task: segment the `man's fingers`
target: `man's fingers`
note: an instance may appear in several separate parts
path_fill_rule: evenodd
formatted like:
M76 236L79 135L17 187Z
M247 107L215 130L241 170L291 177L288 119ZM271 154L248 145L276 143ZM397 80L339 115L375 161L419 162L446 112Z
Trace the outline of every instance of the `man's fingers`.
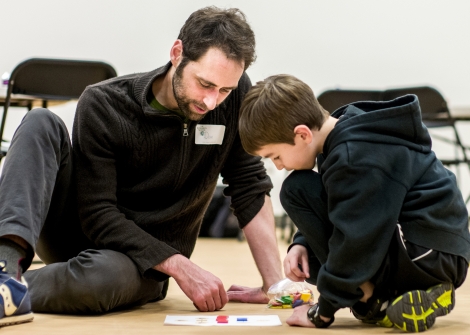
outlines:
M229 300L228 294L222 289L223 290L219 290L219 292L221 304L219 308L220 309L221 309L226 305Z
M197 309L201 312L215 311L215 303L213 297L209 294L202 294L201 292L196 296L195 295L194 299L193 303Z
M197 310L201 312L205 312L209 311L207 305L205 301L201 301L203 302L198 302L200 303L193 302L193 304L196 308Z
M211 297L209 298L212 298L214 303L214 310L219 310L223 308L228 301L227 293L225 292L225 288L220 280L216 281L217 286L213 289L211 291Z
M223 301L224 298L223 297L224 293L226 295L225 291L221 290L219 290L219 291L213 294L214 310L220 310L225 304Z
M215 287L213 287L202 296L200 296L196 299L195 299L194 303L197 307L199 311L205 312L206 311L210 311L210 312L222 309L224 307L228 300L227 294L224 289L222 282Z
M212 297L209 297L207 301L206 300L207 311L211 312L216 310L216 303Z

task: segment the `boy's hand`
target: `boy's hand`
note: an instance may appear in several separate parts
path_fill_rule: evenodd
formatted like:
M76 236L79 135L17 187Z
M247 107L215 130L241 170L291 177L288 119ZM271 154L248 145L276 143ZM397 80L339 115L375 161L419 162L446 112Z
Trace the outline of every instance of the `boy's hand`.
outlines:
M304 281L307 278L309 278L309 274L308 255L307 250L304 246L300 245L294 245L289 251L289 252L284 260L284 270L286 277L293 281L298 282Z
M265 292L264 292L262 287L253 288L242 286L237 285L233 285L228 289L227 293L229 301L247 303L252 303L267 304L269 301L269 299Z

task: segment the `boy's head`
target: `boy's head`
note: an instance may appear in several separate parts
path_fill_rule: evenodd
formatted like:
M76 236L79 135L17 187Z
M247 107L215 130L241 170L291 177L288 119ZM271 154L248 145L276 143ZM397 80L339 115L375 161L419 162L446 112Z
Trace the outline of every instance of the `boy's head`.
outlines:
M321 152L314 138L330 115L318 102L309 86L293 76L281 74L269 77L257 83L246 95L240 110L239 131L243 147L248 153L273 159L278 169L304 169L313 168L316 155ZM283 152L284 164L278 156ZM303 155L294 158L293 153Z

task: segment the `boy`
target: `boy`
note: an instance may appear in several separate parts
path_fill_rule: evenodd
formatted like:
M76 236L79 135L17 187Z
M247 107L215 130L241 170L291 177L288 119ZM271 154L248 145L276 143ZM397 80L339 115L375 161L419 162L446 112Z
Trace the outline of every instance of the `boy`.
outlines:
M316 285L320 294L317 305L298 307L287 321L290 325L312 327L328 327L334 320L334 314L339 308L350 307L357 318L365 322L390 327L394 326L409 332L424 331L433 325L436 317L449 313L455 305L454 290L465 281L470 255L470 241L467 210L453 174L444 168L431 149L430 135L421 120L419 103L416 95L407 95L389 102L359 102L341 107L331 115L321 107L310 88L303 82L289 75L276 75L257 83L246 96L240 111L239 129L243 147L247 152L271 159L278 169L295 170L285 179L281 192L281 203L298 228L284 263L285 275L293 281L307 281ZM312 171L318 160L318 173Z

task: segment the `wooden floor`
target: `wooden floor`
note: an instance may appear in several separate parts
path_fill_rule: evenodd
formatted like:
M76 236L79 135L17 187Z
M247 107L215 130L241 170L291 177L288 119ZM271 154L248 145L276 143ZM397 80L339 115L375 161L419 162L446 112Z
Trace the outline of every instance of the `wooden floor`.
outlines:
M1 328L0 334L33 334L37 335L70 334L97 334L101 335L114 334L235 334L327 334L331 335L340 334L400 334L398 330L365 325L356 320L349 311L345 309L340 311L336 314L336 322L328 329L307 329L295 327L289 327L285 322L293 310L279 310L267 309L265 305L233 303L228 303L222 311L210 313L204 315L237 315L278 314L283 324L277 327L210 327L164 326L163 323L166 315L188 315L199 314L174 281L171 281L167 297L164 301L148 304L142 307L122 312L118 312L100 316L69 316L45 314L36 314L33 322ZM224 283L226 289L232 284L237 284L249 286L259 286L260 278L251 256L247 243L238 241L234 239L199 239L192 259L198 264L221 278ZM470 279L457 291L456 306L450 315L438 319L434 327L426 333L431 334L470 334ZM285 255L287 244L280 240L279 247L281 255Z

